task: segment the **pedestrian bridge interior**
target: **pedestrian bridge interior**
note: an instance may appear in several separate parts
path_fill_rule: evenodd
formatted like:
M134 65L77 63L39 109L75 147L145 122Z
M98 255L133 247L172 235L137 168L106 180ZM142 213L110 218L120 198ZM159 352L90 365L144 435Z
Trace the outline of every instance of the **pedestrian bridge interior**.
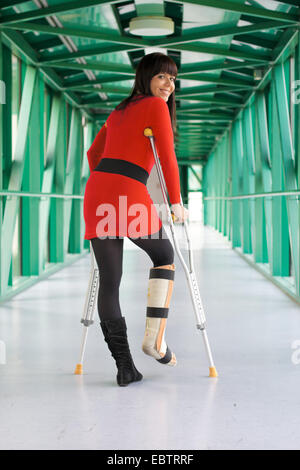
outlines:
M10 449L296 449L299 422L294 409L298 404L300 349L300 219L300 11L299 0L24 0L0 1L0 237L1 249L0 278L0 370L2 422L0 426L0 448ZM120 293L133 353L146 379L121 391L115 384L112 359L107 353L97 322L90 329L83 376L73 374L80 346L82 314L90 269L90 246L84 238L83 196L89 170L86 152L110 113L131 91L137 65L144 55L158 50L173 58L178 68L175 91L178 138L174 144L180 172L181 192L184 205L190 209L190 228L197 275L219 378L209 378L201 339L195 325L187 284L181 264L176 260L176 284L168 326L168 336L177 352L178 364L172 371L154 363L140 351L145 315L147 276L151 261L126 239L124 257L124 272ZM176 227L183 255L187 253L181 225Z

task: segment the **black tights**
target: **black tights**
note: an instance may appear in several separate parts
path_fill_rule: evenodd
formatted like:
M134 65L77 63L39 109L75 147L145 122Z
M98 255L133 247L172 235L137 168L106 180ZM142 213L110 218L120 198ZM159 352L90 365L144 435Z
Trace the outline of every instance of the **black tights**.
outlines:
M116 319L122 317L119 301L119 290L122 274L123 248L124 238L106 238L105 239L95 238L91 239L93 249L99 270L100 278L98 297L98 312L101 321ZM135 244L145 251L151 259L154 267L170 264L174 264L174 252L173 247L162 225L159 233L159 238L128 238Z

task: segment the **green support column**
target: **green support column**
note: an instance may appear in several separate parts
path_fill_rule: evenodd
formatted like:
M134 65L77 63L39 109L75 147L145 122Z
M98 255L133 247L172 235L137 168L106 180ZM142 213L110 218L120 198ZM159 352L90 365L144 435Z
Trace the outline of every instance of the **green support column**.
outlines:
M274 197L272 201L272 212L273 244L272 248L273 268L273 276L289 276L289 229L286 202L286 197ZM283 176L283 163L281 147L280 131L276 106L275 90L273 86L272 95L273 95L272 106L272 120L270 124L271 128L272 144L271 160L272 164L272 191L275 192L284 190Z
M64 247L64 203L63 199L51 199L50 211L49 246L50 262L64 262L65 258ZM55 171L53 181L52 193L64 194L65 180L66 157L67 153L67 119L66 104L60 95L59 98L62 108L60 113L57 137L57 144L55 154Z
M255 163L253 139L253 130L252 107L248 105L243 114L243 131L242 129L244 148L245 146L243 165L243 176L244 194L254 194L255 190ZM245 253L253 253L255 250L255 239L254 235L255 223L255 203L253 198L251 198L243 201L244 212L244 216L243 220L244 224L244 243L243 247Z
M222 145L222 141L216 150L216 154L214 162L216 179L215 183L216 187L216 193L218 197L222 196L222 181L223 177L222 173L222 165L223 161L222 156ZM218 199L216 201L216 214L215 227L220 233L222 230L221 220L222 218L222 200Z
M12 106L17 106L16 102L12 103L12 55L10 50L2 43L2 79L5 85L5 105L2 105L2 114L3 118L2 122L3 136L3 160L2 164L3 174L3 188L6 189L8 185L12 161Z
M21 198L22 209L21 213L22 221L22 230L21 234L22 240L22 276L39 275L39 200L36 198ZM40 96L39 91L39 78L36 79L33 95L32 107L29 124L27 146L25 155L24 172L22 188L23 191L37 193L40 191L40 155L43 150L40 146L40 111L39 100Z
M71 121L69 138L67 162L65 183L64 190L64 194L73 194L76 170L76 165L78 165L77 156L81 157L81 153L78 149L80 129L80 119L79 112L75 109L73 109L71 117ZM72 201L72 199L65 199L64 202L64 253L67 254L68 253L70 229L71 211L75 201ZM76 221L78 224L80 215L78 212L80 209L80 205L77 204L75 207L77 212L76 217ZM75 242L78 243L78 238ZM80 164L78 169L80 170ZM80 171L78 173L80 176Z
M298 95L298 99L296 105L296 126L297 158L296 162L298 173L298 190L300 187L300 132L298 132L300 128L300 98L299 94L300 82L300 31L298 34L298 45L296 49L296 55L295 66L296 70L295 71L295 75L298 85L297 84ZM299 217L300 219L300 215L299 213Z
M240 140L238 139L238 135L240 124L240 119L233 124L232 133L233 144L232 145L232 171L231 175L232 183L232 196L239 196L241 193L240 185L241 177L241 169L242 155L240 145L239 146ZM232 248L241 247L241 202L238 200L232 200Z
M208 177L206 169L207 168L207 164L206 163L203 167L202 171L203 173L202 182L203 188L202 197L203 223L205 226L208 225L208 201L204 198L208 197L208 193L207 182Z
M230 128L228 132L227 139L227 156L228 154L227 161L227 172L226 193L226 197L230 197L232 194L232 138L232 128ZM228 238L229 241L232 241L232 232L231 228L232 224L232 202L228 200L226 200L227 222L227 227L226 231Z
M264 198L256 198L254 201L255 208L254 209L254 261L257 263L267 263L268 261L266 230L266 222L264 206ZM261 156L259 141L258 130L259 124L258 117L255 113L255 102L252 116L254 117L253 130L253 138L254 158L255 164L254 193L264 193Z
M238 141L238 147L240 150L242 157L242 194L250 194L249 175L249 167L247 159L247 152L245 148L244 137L245 129L245 114L243 111L243 116L238 131L237 135ZM243 199L241 204L242 206L242 224L241 228L242 236L242 247L244 253L248 254L252 253L251 234L251 219L249 199Z
M3 144L2 179L3 189L7 189L8 187L12 161L12 113L13 107L16 108L18 104L15 99L13 103L12 90L13 81L12 70L12 54L9 48L6 47L2 40L2 65L3 81L5 85L5 103L2 107L2 115L3 119L2 123L3 141L2 146ZM12 278L12 260L9 271L8 284L10 287L13 281ZM1 216L3 216L7 199L5 196L2 200L2 212Z
M74 199L72 203L72 207L70 221L69 249L69 253L80 253L82 250L82 242L81 229L80 231L82 220L82 201L78 199ZM80 119L80 115L78 115L78 124L76 136L77 142L76 149L74 157L74 178L73 187L71 192L75 194L80 194L81 188L81 172L83 152L83 131Z
M63 128L59 128L59 124L61 105L61 98L57 95L55 95L52 101L52 105L49 128L48 132L45 165L43 165L43 170L41 190L42 193L51 193L52 191L55 171L55 164L58 136L62 129ZM39 213L40 223L39 251L40 271L41 273L45 267L45 260L44 255L46 240L48 236L50 209L51 202L49 198L45 197L40 199Z
M180 175L181 194L183 202L184 205L188 205L188 167L186 166L181 166L179 167Z
M275 68L274 72L276 96L276 100L281 141L284 173L284 186L285 190L290 191L297 190L297 184L295 162L295 156L292 139L291 129L290 125L289 108L286 83L283 65L279 64ZM300 295L299 262L299 204L298 197L287 197L288 221L290 233L291 251L296 290L297 294Z
M3 51L2 40L2 36L0 32L0 86L4 88L0 90L0 190L4 189L3 188L3 130L3 122L4 110L3 108L5 104L5 91L4 70ZM0 197L0 246L2 246L2 225L3 203L3 197ZM1 264L0 267L0 286L2 285L1 274Z
M17 139L14 158L8 188L8 190L15 191L20 191L23 177L24 163L29 122L36 74L36 69L27 65L25 80L23 89L17 134ZM1 270L2 274L1 283L1 295L5 292L7 288L10 265L12 253L12 243L14 230L17 216L17 212L19 204L19 197L15 196L8 196L4 213L2 229L1 252Z
M81 182L80 193L84 195L86 183L90 174L87 156L87 152L92 144L93 140L93 129L94 127L93 122L89 121L86 126L86 132L84 140L83 151L82 161ZM81 225L80 223L81 231L81 250L90 248L90 243L88 240L84 240L85 224L83 214L83 200L80 201L81 213Z
M295 139L296 157L295 162L297 174L297 187L300 191L300 130L300 96L299 92L300 86L300 31L298 34L298 44L296 48L295 57L295 79L296 81L298 94L297 97L298 98L294 104L295 112ZM298 220L300 224L300 198L298 195ZM298 253L298 260L300 256L300 253ZM300 245L300 240L299 243Z
M210 197L214 197L216 196L216 192L214 177L214 167L213 162L214 164L215 153L213 152L210 157L206 165L207 184L207 188L208 196ZM208 225L215 227L215 215L216 201L217 200L213 199L208 201L208 207L207 205L208 213Z
M272 175L271 166L270 147L268 127L266 103L264 92L259 92L256 102L256 146L257 168L259 167L256 183L256 192L272 192ZM272 244L272 198L264 198L263 203L265 218L265 229L262 230L266 235L262 235L263 249L262 256L263 262L269 261L271 274L273 271ZM266 236L267 250L265 254L264 240ZM260 176L258 177L261 171L261 181Z

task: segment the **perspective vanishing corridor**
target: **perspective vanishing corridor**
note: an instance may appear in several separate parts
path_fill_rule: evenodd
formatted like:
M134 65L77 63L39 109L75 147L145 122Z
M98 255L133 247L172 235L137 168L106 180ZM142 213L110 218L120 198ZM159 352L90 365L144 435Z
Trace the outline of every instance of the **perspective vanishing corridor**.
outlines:
M0 406L3 412L0 425L0 448L5 449L281 449L299 448L298 400L300 356L300 202L300 0L1 0L0 7ZM196 274L208 324L209 335L220 378L206 378L207 364L182 266L178 257L160 266L158 275L144 252L125 237L120 303L127 322L132 354L144 378L120 391L113 380L111 358L101 337L96 305L92 304L96 325L91 325L83 375L73 375L78 358L92 246L85 236L84 195L91 172L87 153L119 103L131 94L141 59L157 51L173 60L179 70L170 87L175 88L176 118L174 148L178 165L182 203L189 210ZM138 184L144 183L157 206L164 203L155 167L149 176L141 165ZM154 279L149 284L148 329L143 348L153 355L152 360L142 352L149 271ZM155 88L172 116L168 92L156 76ZM182 225L174 223L184 257L189 258ZM174 349L173 367L164 367L156 361L167 363ZM172 243L167 218L162 209L161 216ZM164 340L164 329L168 315L168 337ZM173 76L163 69L165 81ZM101 158L96 152L95 169ZM113 173L110 161L105 168Z

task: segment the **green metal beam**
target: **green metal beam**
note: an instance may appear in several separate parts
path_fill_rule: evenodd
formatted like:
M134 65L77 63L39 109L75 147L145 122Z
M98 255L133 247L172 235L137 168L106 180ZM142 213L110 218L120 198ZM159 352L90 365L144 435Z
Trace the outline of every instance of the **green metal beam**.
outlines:
M131 75L119 74L111 75L103 77L99 79L91 80L85 79L72 82L69 84L65 84L64 89L67 90L71 90L75 89L80 90L81 88L84 92L85 87L90 87L93 85L116 82L125 81L132 79L134 79L135 74L133 72Z
M256 62L250 61L234 61L226 59L227 60L221 59L215 60L196 63L184 64L180 66L178 73L178 77L182 78L186 75L191 75L189 74L208 71L223 70L232 70L244 68L248 67L250 68L262 66L268 64L268 61L260 61Z
M106 4L111 4L118 3L120 0L77 0L70 2L66 2L44 8L38 9L34 9L30 11L12 15L3 15L0 23L5 24L11 24L16 23L22 21L26 21L35 20L49 16L54 15L61 13L65 13L73 10Z
M243 115L243 132L244 154L244 159L243 163L244 169L244 194L255 194L255 177L256 173L254 149L254 141L252 108L251 104L245 108ZM254 199L250 198L246 209L246 214L247 220L246 224L247 236L249 236L249 249L248 253L253 253L256 257L255 248L256 250L255 227L255 203ZM243 206L247 202L243 201Z
M41 157L41 151L44 145L43 138L44 127L40 125L41 121L40 116L42 111L41 104L44 92L42 80L37 76L35 82L29 123L26 149L24 157L24 166L22 182L22 191L39 192L41 183L41 172L43 165L43 160ZM19 218L21 227L20 236L22 249L19 250L22 268L21 272L22 276L40 275L39 266L39 200L35 198L23 198L20 202ZM36 132L39 128L39 133ZM24 63L22 67L24 70Z
M167 38L168 39L162 38L152 40L152 45L167 48L172 45L179 45L203 39L237 35L244 35L255 32L279 28L289 27L290 26L299 24L299 19L294 22L288 22L268 21L247 26L235 26L231 23L224 23L197 28L193 28L183 35L179 37L178 36Z
M206 6L253 16L266 19L290 22L298 21L298 17L295 15L246 5L228 0L168 0L172 3L190 4ZM6 24L10 24L26 20L34 20L48 16L81 8L86 8L91 6L107 4L111 5L119 2L119 0L79 0L71 2L63 3L37 10L34 10L16 15L5 15L1 21Z
M4 145L4 118L3 120L4 114L4 109L2 100L3 96L2 91L4 90L1 90L0 118L0 192L3 188L3 177ZM2 42L2 35L0 32L0 83L2 87L5 82L4 59L3 49L4 49ZM0 222L0 247L2 247L2 225L3 203L3 199L4 198L0 197L0 215L1 213ZM0 265L0 296L2 292L2 262Z
M102 41L120 44L131 45L142 47L147 47L151 45L151 41L146 39L141 39L137 37L119 35L113 30L106 30L102 27L101 30L93 31L92 28L86 29L80 28L75 24L68 24L61 27L54 27L45 24L25 22L19 22L15 24L2 25L2 29L14 29L26 31L32 31L61 36L79 37L98 41Z
M23 3L28 3L33 0L2 0L0 3L0 9L4 9L5 8L10 7Z
M64 189L64 194L72 194L75 180L75 173L78 163L80 168L80 164L81 156L78 152L78 140L80 133L80 118L78 110L74 109L73 108L72 112L68 151L67 164L66 177ZM64 201L64 252L67 253L70 234L70 224L72 204L72 200L68 199ZM77 203L77 210L80 206Z
M272 174L271 170L270 147L268 127L267 116L267 111L265 95L263 92L259 92L257 96L256 105L256 134L258 138L255 139L256 145L256 167L260 170L258 175L256 175L256 183L255 192L272 192ZM268 260L270 265L270 269L273 275L273 259L272 252L273 254L272 242L273 244L272 235L272 200L264 197L263 204L265 215L265 227L268 255Z
M270 39L260 34L249 34L247 35L238 35L234 36L234 40L244 43L261 47L270 49L274 49L278 40L273 37Z
M123 52L143 50L143 46L134 46L114 44L105 43L105 44L94 46L85 46L75 52L62 52L54 54L53 53L43 54L40 60L38 66L42 65L45 66L45 64L49 65L52 67L56 62L68 60L72 60L76 58L79 58L104 54L118 52Z
M39 56L36 52L28 43L21 34L16 31L10 31L6 30L2 34L2 36L8 46L13 48L14 52L20 53L21 58L24 59L25 63L29 63L36 66L39 60ZM59 76L51 68L42 65L38 68L43 74L48 85L55 90L62 90L63 86L63 83ZM67 101L72 105L79 107L81 103L81 99L71 92L64 92L64 95Z
M224 88L219 91L227 91L231 89L235 89L234 86L238 89L252 89L256 84L252 78L247 77L248 84L245 81L227 78L218 78L214 76L207 74L191 74L183 77L184 79L207 82L230 87L232 88ZM71 84L64 87L65 90L77 90L77 91L81 88L91 87L92 85L105 83L114 81L118 81L134 79L136 73L132 72L131 74L124 74L112 75L104 77L99 79L93 80L82 80L75 82L69 83ZM212 91L218 90L215 87ZM207 91L210 91L209 87Z
M182 51L186 51L206 54L227 57L249 60L250 61L271 60L272 58L269 52L266 52L258 50L254 52L250 51L243 46L232 46L229 48L220 44L207 43L204 42L183 44L177 46L173 45L168 46L168 50Z
M61 98L57 96L54 96L52 105L49 129L47 143L46 158L46 162L44 170L41 191L43 193L51 193L53 185L55 166L56 151L59 129L59 123L61 107ZM44 268L44 255L45 243L47 236L49 224L50 206L50 198L41 198L39 210L40 229L39 246L40 272L42 272Z
M187 74L190 80L191 74L199 74L199 72L222 70L227 70L244 69L248 67L250 71L255 67L263 66L270 63L267 61L260 61L256 62L252 61L233 61L221 59L197 63L185 64L181 65L178 72L177 78L186 78ZM81 64L73 62L64 62L62 61L57 63L51 63L51 67L56 68L60 68L74 70L88 70L105 71L114 73L131 74L131 73L135 74L134 68L129 65L123 64L117 64L108 62L94 61L89 61L85 64Z
M125 64L118 64L110 62L94 61L90 61L85 64L82 64L74 62L63 62L51 64L51 67L56 68L60 68L74 70L94 70L114 73L129 74L136 74L132 66Z
M243 88L243 87L247 89L250 86L255 86L256 84L252 77L247 76L242 80L238 79L234 79L222 77L218 78L213 74L199 73L199 74L196 73L192 74L187 74L182 77L177 75L177 78L183 78L189 80L195 80L200 81L217 84L227 86L234 86Z
M243 104L242 108L237 115L235 119L238 119L240 114L242 113L244 108L248 105L254 97L255 93L259 90L263 90L271 79L271 74L274 66L282 61L285 54L287 50L292 50L295 43L299 41L299 31L292 29L291 31L289 30L282 35L283 37L280 42L281 44L281 49L277 51L275 55L273 52L273 59L270 63L266 70L264 70L263 77L259 82L256 88L256 90L251 93L246 99ZM215 149L213 147L212 151Z
M141 39L129 36L121 36L116 34L114 30L106 30L96 31L78 26L77 24L67 23L61 28L39 23L21 22L14 24L2 25L3 28L7 27L13 29L28 31L35 31L55 35L62 35L72 37L77 37L95 40L100 40L114 43L123 44L145 46L151 46L168 47L171 45L179 45L193 42L198 40L215 37L219 37L237 35L242 36L250 33L272 29L288 27L294 24L290 22L266 21L267 22L257 23L253 25L240 27L231 25L233 23L212 25L207 27L194 28L187 33L181 36L175 36L170 38L148 39Z
M168 0L169 2L174 3L192 4L202 6L206 6L218 9L249 15L260 18L265 18L271 20L285 21L293 23L299 21L299 17L296 15L257 7L246 5L240 2L236 3L232 1L228 0Z

